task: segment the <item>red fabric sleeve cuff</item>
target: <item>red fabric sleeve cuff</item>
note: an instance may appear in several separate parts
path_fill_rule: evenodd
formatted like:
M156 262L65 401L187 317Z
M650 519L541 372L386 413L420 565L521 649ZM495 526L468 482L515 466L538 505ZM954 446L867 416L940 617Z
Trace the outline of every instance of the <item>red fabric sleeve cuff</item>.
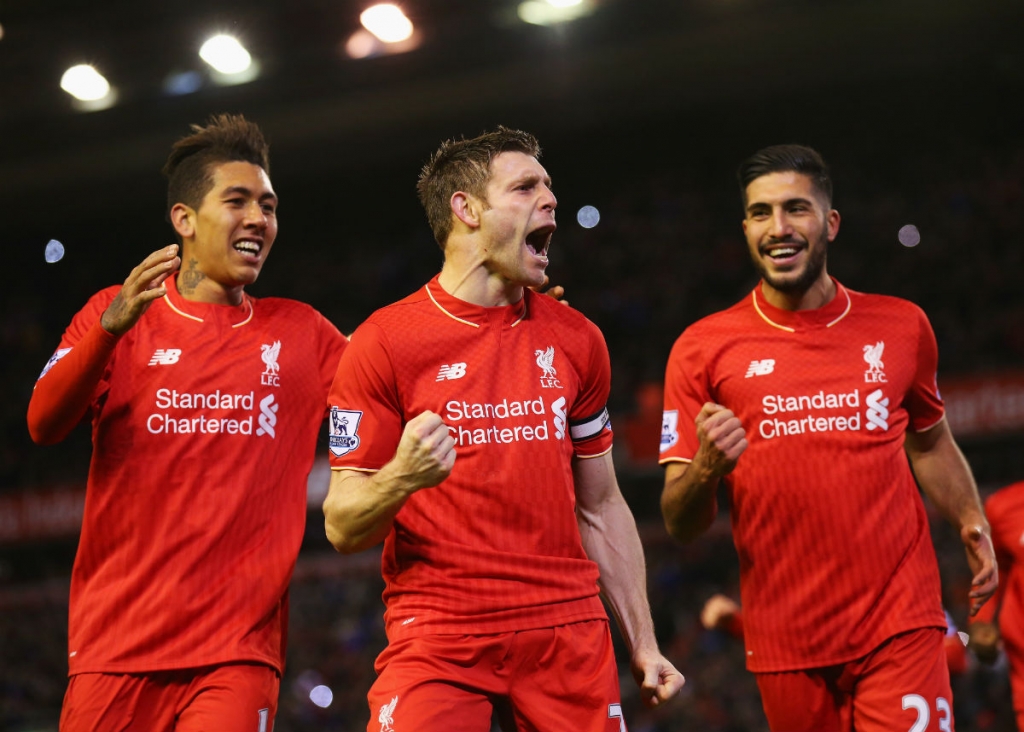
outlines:
M105 331L98 320L84 336L37 381L28 409L28 427L33 440L39 444L53 444L63 439L84 416L90 404L94 393L120 337Z

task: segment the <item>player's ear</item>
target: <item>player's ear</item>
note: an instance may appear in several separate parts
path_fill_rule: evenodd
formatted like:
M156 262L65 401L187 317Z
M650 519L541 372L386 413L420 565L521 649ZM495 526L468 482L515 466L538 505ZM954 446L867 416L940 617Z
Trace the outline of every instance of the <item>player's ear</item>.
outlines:
M171 208L170 215L170 221L175 230L182 239L191 238L195 236L195 220L196 212L190 207L183 203L177 203Z
M838 211L832 208L827 215L827 239L830 243L835 239L838 233L840 224L840 215Z
M461 222L472 229L477 229L480 225L480 217L483 210L482 202L471 194L461 191L457 191L452 196L450 200L450 206L453 213Z

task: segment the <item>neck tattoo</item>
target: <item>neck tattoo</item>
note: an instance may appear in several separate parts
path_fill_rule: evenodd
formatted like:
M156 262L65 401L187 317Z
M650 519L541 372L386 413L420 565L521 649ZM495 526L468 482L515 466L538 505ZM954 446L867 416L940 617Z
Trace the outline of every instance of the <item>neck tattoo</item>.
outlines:
M183 295L192 294L201 281L207 276L197 269L198 261L194 258L190 258L189 264L189 268L181 273L180 277L178 278L179 290Z

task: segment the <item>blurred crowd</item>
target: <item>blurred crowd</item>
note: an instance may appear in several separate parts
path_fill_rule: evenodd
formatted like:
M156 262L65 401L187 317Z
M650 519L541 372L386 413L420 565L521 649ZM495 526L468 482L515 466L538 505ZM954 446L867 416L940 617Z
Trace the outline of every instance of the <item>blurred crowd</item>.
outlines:
M627 668L622 669L624 704L632 732L691 730L733 732L766 730L753 677L744 670L743 642L700 626L700 607L709 596L720 591L738 598L738 572L725 512L708 535L685 548L669 541L656 514L661 472L656 466L662 374L671 344L686 325L743 297L756 282L740 227L741 211L737 189L709 191L698 172L673 168L628 179L601 203L601 223L591 230L577 227L571 210L560 210L550 272L567 290L570 302L602 327L613 359L612 411L623 490L638 517L647 551L651 602L662 647L689 680L682 699L656 712L641 709ZM841 232L830 252L829 270L849 288L907 297L922 306L932 320L940 346L940 375L979 374L1020 368L1024 361L1024 299L1018 293L1024 258L1019 212L1024 209L1024 144L984 148L971 144L886 159L884 169L851 151L845 159L823 150L836 172L836 205L843 217ZM300 559L293 588L288 673L283 682L276 732L364 730L369 713L365 701L374 658L384 644L377 552L343 558L328 552L325 541L310 542ZM30 579L0 570L0 730L55 730L65 683L68 552L39 545L6 551L3 561L12 562L17 551L38 553L46 575ZM24 281L11 284L0 325L0 389L0 493L65 481L84 482L89 454L88 429L80 429L60 448L35 448L28 439L24 413L33 384L74 311L82 304ZM440 255L424 224L410 216L407 240L395 242L350 241L344 260L298 250L282 262L271 261L258 290L310 301L349 334L370 311L413 290L440 268ZM962 732L1012 729L1005 667L986 667L969 659L967 670L954 679L956 726ZM944 584L944 603L958 626L966 624L967 567L957 540L946 523L932 521ZM77 273L89 292L107 284L88 263ZM897 234L907 224L918 227L920 244L906 248ZM320 708L309 697L320 686L331 690L331 704ZM1023 476L999 475L1000 484ZM48 551L61 561L45 561Z
M647 552L649 591L659 644L688 680L679 699L654 711L642 707L627 664L619 666L625 716L631 732L767 732L754 677L745 670L743 642L720 630L707 630L700 624L701 607L710 596L721 591L738 599L738 565L724 511L708 534L690 546L679 546L670 541L657 518L641 515L660 486L651 477L626 482L626 495L641 517L640 529ZM282 684L275 732L363 732L370 716L365 696L373 678L373 662L386 642L383 631L379 550L344 558L326 550L312 550L301 555L292 587L288 665ZM55 732L65 685L66 661L67 581L58 579L0 592L0 728L12 732ZM953 676L954 712L958 732L1007 732L1014 729L1005 659L987 667L968 654L966 670ZM932 515L933 532L943 577L944 602L959 629L965 625L969 576L958 539L944 521ZM617 658L626 659L625 650L616 634Z

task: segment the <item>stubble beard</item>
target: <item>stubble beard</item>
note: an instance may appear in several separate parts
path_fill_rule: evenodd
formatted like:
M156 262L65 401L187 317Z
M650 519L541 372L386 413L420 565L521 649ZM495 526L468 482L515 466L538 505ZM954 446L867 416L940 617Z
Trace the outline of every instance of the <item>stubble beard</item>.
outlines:
M789 278L784 274L778 274L770 271L767 264L757 255L752 255L753 262L763 280L774 290L787 294L805 294L819 278L825 267L827 256L827 239L823 235L816 244L807 248L808 258L802 271L794 278Z

